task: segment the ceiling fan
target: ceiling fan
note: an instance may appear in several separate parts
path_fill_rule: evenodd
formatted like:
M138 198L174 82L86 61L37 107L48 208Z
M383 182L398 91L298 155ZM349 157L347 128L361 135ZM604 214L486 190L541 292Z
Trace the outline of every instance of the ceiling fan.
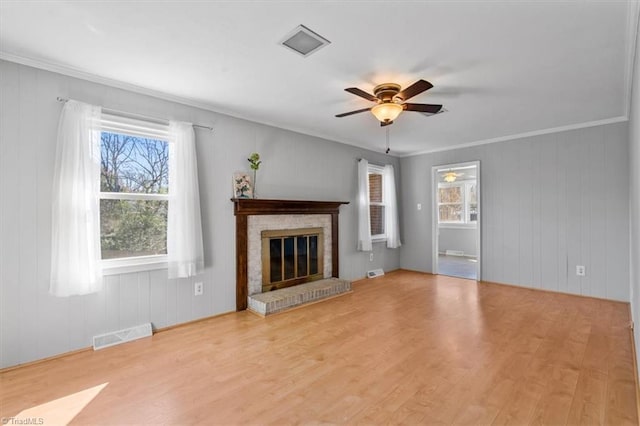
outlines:
M387 126L392 124L402 111L413 111L432 114L435 114L441 111L443 106L435 104L427 104L407 103L406 101L415 96L433 87L433 85L427 81L421 79L406 88L402 91L400 85L393 83L386 83L376 86L373 91L374 96L360 89L354 87L344 89L348 92L368 100L377 103L372 107L335 115L339 118L367 111L371 111L376 118L381 122L381 126Z

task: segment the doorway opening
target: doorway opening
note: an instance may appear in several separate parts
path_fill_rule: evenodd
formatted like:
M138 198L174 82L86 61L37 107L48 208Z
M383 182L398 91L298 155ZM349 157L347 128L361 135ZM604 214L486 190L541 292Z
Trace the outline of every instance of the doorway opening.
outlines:
M432 167L433 199L433 273L475 280L479 281L481 276L480 193L480 161L451 164Z

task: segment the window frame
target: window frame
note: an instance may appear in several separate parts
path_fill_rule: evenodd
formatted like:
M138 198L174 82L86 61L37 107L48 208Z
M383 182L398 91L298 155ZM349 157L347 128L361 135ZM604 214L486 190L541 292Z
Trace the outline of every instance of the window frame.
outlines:
M99 129L100 134L107 132L156 140L166 141L169 145L171 141L168 123L152 122L103 112ZM168 268L168 254L159 254L157 255L146 255L107 259L100 259L104 275L108 275L164 269ZM168 203L167 209L170 209L169 193L164 194L119 192L104 192L99 189L97 196L99 204L101 200L162 200ZM102 235L100 227L98 225L98 238L101 242ZM98 188L100 188L101 175L97 175ZM168 149L169 159L171 165L171 149Z
M438 226L441 228L458 228L472 229L477 227L477 219L471 222L470 193L472 185L477 185L477 180L461 180L454 182L438 182L437 189L438 189L437 202ZM458 205L462 204L462 209L463 221L442 221L440 217L440 205ZM460 203L440 203L439 190L442 188L450 188L453 187L460 187L462 200Z
M384 168L385 167L373 164L369 164L367 172L367 179L369 179L369 176L373 174L381 176L381 194L382 202L371 202L371 195L369 186L367 195L368 196L369 206L380 206L384 207L384 211L386 216L386 210L388 207L388 202L387 197L384 190L385 182ZM387 240L387 226L386 221L383 215L384 231L386 231L382 234L371 234L371 238L372 242L383 242ZM371 231L371 209L369 209L370 233Z

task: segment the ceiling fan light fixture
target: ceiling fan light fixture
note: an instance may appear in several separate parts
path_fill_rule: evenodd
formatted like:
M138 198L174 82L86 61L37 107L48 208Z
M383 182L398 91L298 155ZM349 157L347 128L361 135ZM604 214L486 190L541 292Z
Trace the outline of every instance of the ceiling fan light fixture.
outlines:
M449 173L445 173L443 179L446 181L444 182L450 183L455 182L457 178L457 174L454 172L447 172Z
M403 110L403 105L391 102L377 104L371 108L371 111L376 118L381 122L390 122L395 120L400 114Z

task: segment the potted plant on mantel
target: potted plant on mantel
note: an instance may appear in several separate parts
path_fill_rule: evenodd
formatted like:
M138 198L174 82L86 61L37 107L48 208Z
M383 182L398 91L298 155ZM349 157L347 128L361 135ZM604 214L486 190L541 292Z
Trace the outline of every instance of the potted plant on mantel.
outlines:
M250 166L253 171L253 198L257 198L256 195L257 180L256 179L257 169L258 171L261 163L261 162L259 153L255 152L253 153L252 153L248 159Z

